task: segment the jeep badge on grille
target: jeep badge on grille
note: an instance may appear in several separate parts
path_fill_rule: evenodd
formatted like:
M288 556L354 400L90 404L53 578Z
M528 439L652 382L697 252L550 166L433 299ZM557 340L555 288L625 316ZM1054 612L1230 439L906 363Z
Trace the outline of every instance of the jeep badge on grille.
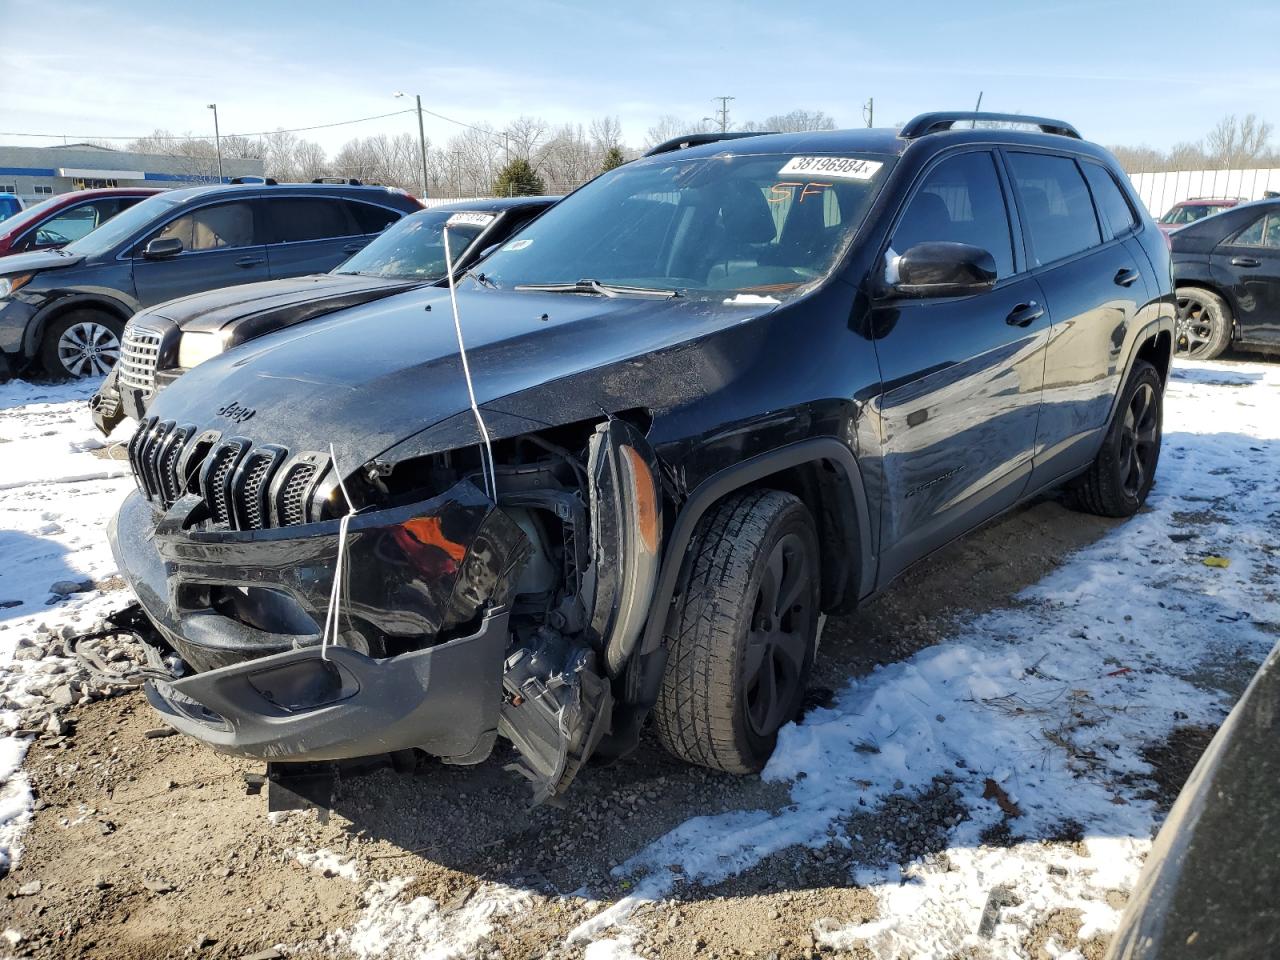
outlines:
M221 407L216 411L217 415L226 417L234 422L238 424L242 423L253 417L256 412L255 408L250 408L239 405L237 401L234 401Z

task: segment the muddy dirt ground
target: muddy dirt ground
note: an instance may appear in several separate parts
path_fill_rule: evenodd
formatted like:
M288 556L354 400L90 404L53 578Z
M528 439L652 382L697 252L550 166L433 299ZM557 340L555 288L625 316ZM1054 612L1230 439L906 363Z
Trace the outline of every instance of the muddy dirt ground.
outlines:
M336 810L326 824L310 813L268 818L265 793L255 794L244 777L261 769L176 736L149 736L160 725L139 693L79 707L71 737L33 742L26 766L40 797L19 867L0 883L0 924L26 935L16 952L40 958L246 957L256 955L318 956L334 952L333 932L356 921L369 880L414 876L413 890L445 904L462 903L487 879L529 891L528 912L490 939L481 955L515 958L580 955L581 949L561 946L565 933L600 907L581 900L583 887L620 896L626 888L609 877L610 869L647 842L692 816L724 810L782 805L786 786L717 774L676 763L648 736L637 754L612 767L587 769L561 806L528 809L523 783L503 769L501 752L477 768L452 768L423 760L412 776L386 770L342 783ZM814 703L852 677L938 641L956 619L1012 602L1016 592L1042 578L1065 554L1102 536L1112 523L1070 512L1049 498L1022 508L936 555L855 616L828 620L810 695ZM812 957L814 922L874 920L875 897L850 885L844 854L835 848L783 852L720 887L679 886L675 902L644 908L635 916L641 955L666 957ZM356 858L360 883L301 865L293 852L320 848ZM1204 738L1186 737L1167 765L1185 776ZM1056 917L1056 943L1074 946L1073 916ZM945 814L946 784L940 784L933 800Z

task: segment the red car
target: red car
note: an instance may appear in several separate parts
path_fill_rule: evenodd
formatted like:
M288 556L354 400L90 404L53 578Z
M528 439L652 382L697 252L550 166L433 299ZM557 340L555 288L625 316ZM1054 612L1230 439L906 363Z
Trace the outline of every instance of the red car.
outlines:
M1244 201L1243 198L1193 198L1174 204L1157 222L1158 229L1166 235L1188 224L1230 208Z
M158 188L139 188L91 189L56 195L9 218L0 223L0 257L25 252L58 248L86 235L119 213L151 195L161 192Z

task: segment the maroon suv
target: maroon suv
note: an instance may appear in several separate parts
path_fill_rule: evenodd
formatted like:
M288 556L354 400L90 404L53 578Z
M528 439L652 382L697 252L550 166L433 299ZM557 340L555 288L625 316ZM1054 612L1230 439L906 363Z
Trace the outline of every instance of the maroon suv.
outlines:
M119 213L161 190L154 188L130 187L82 190L54 196L0 223L0 257L18 253L57 248L84 236Z
M1184 226L1208 216L1219 213L1244 201L1242 198L1193 198L1174 204L1157 222L1157 226L1160 231L1167 235Z

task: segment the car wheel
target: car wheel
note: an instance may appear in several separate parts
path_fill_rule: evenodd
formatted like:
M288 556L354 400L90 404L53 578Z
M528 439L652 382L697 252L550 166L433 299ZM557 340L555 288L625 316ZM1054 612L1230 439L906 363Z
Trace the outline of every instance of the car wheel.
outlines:
M779 729L798 714L815 653L819 595L819 555L813 519L803 503L790 493L766 490L734 495L710 510L696 528L689 584L671 615L672 644L655 711L656 726L663 745L680 759L727 772L746 773L761 769L772 754Z
M1230 343L1233 321L1230 309L1224 299L1209 290L1196 287L1180 287L1176 292L1176 347L1178 355L1197 360L1210 360L1222 353Z
M1145 501L1153 484L1160 451L1162 431L1163 384L1157 370L1146 361L1137 360L1129 378L1101 449L1088 470L1075 483L1070 492L1072 507L1101 516L1124 518L1134 515Z
M94 310L74 310L57 318L46 327L40 353L41 363L46 373L56 378L104 377L119 360L124 322L113 316Z

